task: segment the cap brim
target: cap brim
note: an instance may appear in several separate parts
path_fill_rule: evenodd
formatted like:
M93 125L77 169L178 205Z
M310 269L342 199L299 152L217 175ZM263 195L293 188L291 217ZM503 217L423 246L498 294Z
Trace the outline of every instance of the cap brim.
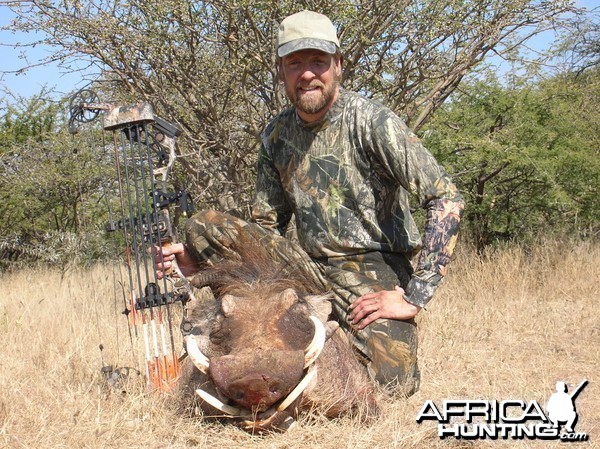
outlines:
M336 44L332 42L319 39L307 38L295 40L285 43L278 48L278 56L283 57L297 51L308 49L313 49L322 51L331 54L335 54L337 50Z

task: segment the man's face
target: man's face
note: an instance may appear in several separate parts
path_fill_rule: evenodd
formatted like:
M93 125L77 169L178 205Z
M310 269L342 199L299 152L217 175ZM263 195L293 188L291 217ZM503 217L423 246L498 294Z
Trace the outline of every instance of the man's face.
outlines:
M297 109L300 118L308 122L312 122L322 118L337 98L341 76L341 63L340 59L322 51L308 49L292 53L282 58L279 68L280 79L284 82L287 96Z

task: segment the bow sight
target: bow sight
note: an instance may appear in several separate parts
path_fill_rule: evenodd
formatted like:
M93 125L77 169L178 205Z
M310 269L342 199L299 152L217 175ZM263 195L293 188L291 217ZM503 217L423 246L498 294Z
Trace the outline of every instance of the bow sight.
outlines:
M176 157L175 147L176 139L182 132L175 125L155 115L150 104L146 103L124 106L100 102L93 91L86 89L75 94L70 103L69 131L74 134L80 125L94 121L102 114L103 130L112 132L113 140L119 215L118 219L109 221L104 228L124 246L121 250L125 257L125 275L128 280L122 282L125 307L124 314L129 317L129 326L134 325L136 337L141 324L146 360L146 374L150 384L163 390L171 388L179 373L179 361L175 354L171 307L175 303L182 304L191 299L192 291L175 264L171 270L156 274L157 262L162 262L162 252L154 249L177 241L173 230L169 208L174 207L184 216L191 212L191 203L188 193L181 191L170 191L167 179Z

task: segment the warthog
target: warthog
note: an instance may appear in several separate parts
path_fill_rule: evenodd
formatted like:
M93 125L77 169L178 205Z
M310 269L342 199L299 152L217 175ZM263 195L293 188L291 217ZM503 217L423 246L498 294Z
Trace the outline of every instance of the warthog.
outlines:
M202 272L191 282L198 287L209 285L215 296L207 301L188 304L187 317L182 327L188 356L179 383L179 395L186 407L200 407L205 415L225 417L243 428L254 431L287 428L301 411L314 409L329 417L352 413L367 418L377 415L378 408L375 390L365 368L356 358L348 340L336 322L329 318L332 308L327 295L317 293L317 288L306 277L288 267L276 266L260 248L244 245L246 249L241 251L241 259L225 262Z

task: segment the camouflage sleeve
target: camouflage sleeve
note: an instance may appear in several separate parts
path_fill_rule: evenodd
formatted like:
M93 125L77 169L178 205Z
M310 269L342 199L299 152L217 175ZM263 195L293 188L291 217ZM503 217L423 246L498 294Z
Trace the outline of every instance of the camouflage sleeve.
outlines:
M261 146L258 156L255 195L252 207L252 219L263 228L268 229L283 234L287 225L291 218L292 212L281 184L278 172L275 167L271 158L263 144Z
M464 206L462 199L455 198L453 199L435 199L428 202L427 209L427 220L423 240L423 244L416 269L405 291L406 301L424 308L431 299L435 291L446 274L446 268L451 259L456 242L461 217Z
M423 307L429 302L446 273L446 267L449 262L455 246L460 221L464 207L464 201L451 179L429 151L422 145L420 141L395 114L391 114L384 109L376 119L376 136L378 140L378 156L393 178L407 190L415 195L427 212L427 218L421 251L415 271L405 291L406 300L411 303Z

